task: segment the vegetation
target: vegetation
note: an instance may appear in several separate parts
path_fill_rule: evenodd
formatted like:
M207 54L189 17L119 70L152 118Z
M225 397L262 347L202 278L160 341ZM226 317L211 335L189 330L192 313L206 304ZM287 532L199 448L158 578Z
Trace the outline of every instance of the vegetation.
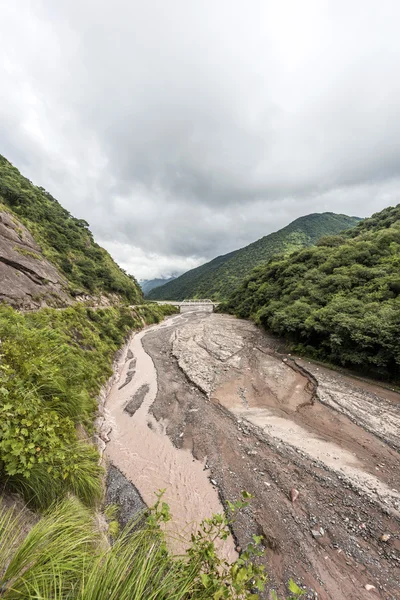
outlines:
M153 299L176 300L182 300L186 298L210 298L216 300L226 299L236 289L255 266L266 263L273 255L281 253L288 254L301 248L313 245L321 236L335 234L354 226L361 219L332 213L310 214L297 219L279 231L266 236L244 248L226 255L219 257L208 263L188 272L168 283L149 292L148 297Z
M44 508L70 491L88 505L93 505L100 499L102 492L98 452L90 441L93 419L97 407L96 398L101 386L112 373L111 365L115 351L121 346L129 331L148 323L158 322L163 316L176 311L172 306L145 305L134 310L124 306L95 310L78 304L65 310L43 309L37 312L22 314L6 306L0 306L0 477L10 488L19 492L33 505Z
M147 515L141 515L109 543L106 535L100 531L93 514L74 497L53 506L26 535L22 515L15 516L11 510L0 509L0 595L6 600L16 600L23 598L46 600L203 600L215 599L249 600L258 598L258 591L263 590L266 579L262 566L257 566L251 559L261 555L260 546L261 538L255 536L254 540L234 563L230 564L220 559L216 551L215 542L219 539L226 540L229 534L229 520L221 515L216 515L201 524L184 556L173 556L167 549L166 538L160 525L170 519L168 506L159 498ZM305 593L290 580L289 587L293 594L292 600ZM246 499L231 505L232 513L248 504Z
M70 284L70 292L76 295L80 293L116 293L131 303L141 303L142 293L134 277L127 274L115 263L109 254L94 241L87 222L81 219L76 219L65 209L43 188L35 186L27 179L8 161L0 155L0 204L17 217L28 229L38 243L47 259L58 267Z
M353 229L338 236L326 236L320 239L317 246L299 251L288 257L275 257L265 266L256 268L242 285L221 308L242 317L249 317L269 330L292 340L298 352L304 351L313 356L400 382L400 205L386 209L363 221Z

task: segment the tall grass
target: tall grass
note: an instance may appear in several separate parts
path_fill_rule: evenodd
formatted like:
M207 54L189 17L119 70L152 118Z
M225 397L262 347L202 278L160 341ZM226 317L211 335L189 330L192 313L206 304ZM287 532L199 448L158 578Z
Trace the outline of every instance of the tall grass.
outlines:
M129 332L175 311L171 306L145 305L134 310L124 306L95 310L79 304L63 310L47 309L23 315L7 306L0 306L0 476L12 490L19 491L34 507L45 508L68 493L76 494L87 505L95 505L101 497L101 470L98 465L98 453L90 441L96 407L96 398L101 386L112 373L111 366L115 352L123 343ZM77 426L87 433L87 440L77 435Z
M158 501L147 517L141 515L122 532L111 545L105 533L100 531L92 512L75 498L70 498L51 508L25 536L23 516L14 516L10 509L0 508L0 596L6 600L32 599L37 600L201 600L225 598L238 600L256 598L255 592L263 587L264 576L261 568L252 566L248 556L230 564L218 558L214 545L216 537L225 537L227 533L227 521L221 516L216 516L202 524L185 556L172 556L168 551L164 534L159 526L160 521L169 519L167 506Z

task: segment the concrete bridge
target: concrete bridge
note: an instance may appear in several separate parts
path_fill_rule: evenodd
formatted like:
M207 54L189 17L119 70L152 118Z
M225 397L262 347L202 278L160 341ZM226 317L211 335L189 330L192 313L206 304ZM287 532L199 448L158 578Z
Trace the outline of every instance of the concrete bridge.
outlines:
M213 312L215 307L220 303L213 301L209 299L186 299L182 301L155 301L159 304L170 304L179 307L181 313L196 311L209 312Z

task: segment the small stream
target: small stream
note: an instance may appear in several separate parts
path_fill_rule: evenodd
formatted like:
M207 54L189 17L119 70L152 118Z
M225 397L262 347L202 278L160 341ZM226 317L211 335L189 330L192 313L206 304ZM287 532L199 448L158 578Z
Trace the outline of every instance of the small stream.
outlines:
M136 486L147 506L153 505L156 499L155 492L165 488L164 500L169 504L173 519L167 525L167 529L173 539L172 547L176 551L183 551L191 534L201 521L215 513L224 512L216 489L209 480L209 473L202 462L194 459L190 451L176 448L165 432L165 424L157 421L149 410L157 395L157 374L152 358L143 350L142 339L150 331L170 327L177 322L186 320L184 314L170 318L160 324L152 326L132 336L120 361L118 370L119 374L106 400L105 409L106 420L112 429L109 438L105 452L107 458ZM123 409L141 389L147 391L140 406L132 416ZM225 558L233 561L236 556L233 539L223 545ZM135 372L132 378L132 367L136 359Z

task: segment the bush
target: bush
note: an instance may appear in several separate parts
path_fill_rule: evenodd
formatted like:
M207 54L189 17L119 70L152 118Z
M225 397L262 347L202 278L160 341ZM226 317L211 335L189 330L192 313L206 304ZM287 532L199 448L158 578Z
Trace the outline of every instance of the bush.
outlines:
M98 453L90 441L93 420L97 406L96 399L101 386L112 373L111 365L115 352L122 344L130 331L176 311L172 306L145 305L134 311L122 306L95 310L79 304L64 310L44 309L34 313L21 314L9 307L0 306L0 473L11 489L21 492L29 502L43 508L70 491L88 505L96 504L101 495L101 470L98 465ZM86 432L86 438L82 440L82 433ZM77 425L81 428L78 436Z

